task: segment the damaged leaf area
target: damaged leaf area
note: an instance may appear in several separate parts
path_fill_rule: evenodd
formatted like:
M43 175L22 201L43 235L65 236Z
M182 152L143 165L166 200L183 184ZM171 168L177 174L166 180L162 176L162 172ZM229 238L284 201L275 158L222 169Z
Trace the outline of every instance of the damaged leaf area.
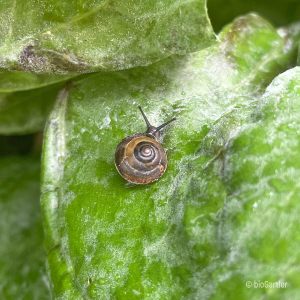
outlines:
M11 70L22 70L43 73L89 72L99 70L119 70L139 66L144 66L174 54L183 54L199 50L209 45L215 41L215 37L207 15L205 0L184 1L180 0L148 1L113 1L109 0L93 1L77 1L67 2L51 0L25 1L0 2L0 68Z
M220 42L206 49L186 56L169 58L151 66L110 73L98 73L77 81L61 91L46 127L42 167L42 210L45 221L46 244L53 295L59 299L206 299L227 292L230 299L236 289L241 299L268 294L266 290L246 289L244 280L252 280L254 274L259 273L270 256L264 238L271 240L278 234L282 239L282 255L274 260L272 271L265 269L260 275L271 280L278 277L281 269L291 269L290 276L295 270L289 264L297 261L296 256L287 262L284 258L293 254L284 247L285 228L275 227L280 205L288 211L296 205L288 190L296 190L296 183L290 172L288 163L280 165L280 158L288 159L289 152L280 141L280 137L291 140L293 152L299 145L298 137L286 127L297 115L282 120L278 102L288 113L297 108L296 99L299 92L295 86L299 70L290 71L273 82L265 94L260 96L271 80L295 61L296 42L288 33L284 36L258 15L251 14L237 19L220 34ZM163 145L167 149L169 163L167 171L158 182L146 186L136 186L126 183L119 175L114 166L114 152L117 145L124 137L145 130L144 122L137 108L138 104L142 106L151 122L156 126L173 117L178 120L164 130ZM255 231L264 221L263 213L253 209L253 205L266 207L272 204L274 213L262 231ZM263 163L259 154L272 148L278 155ZM251 230L256 234L256 239L261 242L263 252L257 251L255 244L250 244ZM283 203L272 194L272 183L281 189ZM276 295L287 298L298 290L278 290ZM286 181L278 182L276 166L286 172ZM262 137L257 145L251 142L257 130ZM232 289L224 287L224 282L229 278L228 285L236 287ZM268 130L273 130L272 137L267 136ZM252 165L248 157L254 159ZM242 269L237 268L239 261Z

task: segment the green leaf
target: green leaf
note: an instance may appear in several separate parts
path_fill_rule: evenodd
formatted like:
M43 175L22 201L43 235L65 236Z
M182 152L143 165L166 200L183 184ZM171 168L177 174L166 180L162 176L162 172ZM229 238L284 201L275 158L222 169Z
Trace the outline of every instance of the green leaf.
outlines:
M206 13L206 0L181 1L166 0L162 1L101 1L95 2L78 1L66 2L54 0L33 1L21 2L16 1L10 2L5 1L0 4L0 67L9 70L21 70L45 73L62 72L88 72L98 70L124 69L136 66L149 64L173 54L183 54L201 49L211 44L216 39Z
M0 93L8 93L20 91L24 91L39 88L48 86L56 83L63 82L74 76L70 75L70 76L54 74L37 74L25 72L17 71L0 71Z
M22 299L27 300L37 299L41 300L50 298L47 283L47 279L45 269L45 256L43 246L43 240L42 227L39 206L39 179L40 165L37 158L11 156L0 158L0 233L0 299Z
M297 0L287 0L283 1L279 0L229 0L226 1L222 0L208 0L208 9L210 18L213 26L216 31L220 31L222 27L230 22L235 18L239 16L250 12L254 12L258 13L270 21L277 26L284 26L293 22L299 21L300 9L300 2Z
M58 92L62 86L60 83L55 85L51 85L44 88L40 88L31 90L11 93L0 93L0 134L4 135L21 134L28 134L43 130L45 122L52 108Z
M300 223L298 216L300 208L298 201L299 189L298 179L300 174L299 146L300 148L299 127L300 106L299 102L300 90L300 68L296 67L278 76L267 89L264 95L246 108L238 108L219 120L202 142L199 153L199 169L203 166L207 166L201 188L212 186L218 189L202 189L202 206L191 203L188 212L194 219L187 219L186 227L190 229L190 237L197 250L210 249L209 258L205 258L207 264L203 266L198 277L208 284L200 290L198 296L201 300L208 295L217 299L237 297L239 299L258 299L262 297L278 299L290 299L299 294L300 282L297 275L299 271L298 230ZM197 192L198 174L194 172L188 189ZM284 288L275 288L270 285L279 281ZM212 161L211 157L212 149L220 149ZM203 239L191 234L195 232L201 233ZM196 220L197 213L201 213L202 219ZM216 202L211 202L215 195L219 195ZM260 288L254 288L258 284L267 286ZM247 289L246 282L253 285Z
M0 71L0 135L24 134L33 133L43 130L46 118L48 117L49 112L52 108L58 92L64 82L76 77L76 74L63 75L53 74L37 74L19 71Z
M255 15L248 15L234 22L220 35L220 43L202 51L183 57L173 57L148 67L112 73L98 73L78 81L73 86L62 90L49 119L45 134L42 174L42 210L45 221L46 247L53 250L48 256L48 260L54 296L58 298L77 299L87 298L96 299L116 298L121 299L205 299L211 292L208 276L210 265L216 260L220 262L219 243L215 241L221 217L217 211L223 208L227 191L218 173L208 172L223 154L224 138L232 127L237 129L255 108L254 101L273 77L294 61L294 46L288 36L283 37L266 21ZM146 186L134 186L126 183L118 174L114 165L114 152L117 145L125 136L144 131L145 126L136 106L141 104L150 120L155 126L176 115L177 121L165 131L163 144L168 152L169 165L166 174L156 183ZM218 134L213 131L218 122L236 111L239 118L229 118L227 126L220 127L217 142L212 139ZM200 145L202 140L208 141L205 155Z

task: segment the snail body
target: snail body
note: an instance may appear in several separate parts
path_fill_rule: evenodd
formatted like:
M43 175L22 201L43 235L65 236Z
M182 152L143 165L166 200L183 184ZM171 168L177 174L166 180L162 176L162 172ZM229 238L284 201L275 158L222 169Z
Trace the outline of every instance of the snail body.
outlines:
M115 164L118 171L121 176L130 183L139 184L148 184L157 180L163 175L167 167L167 157L166 152L159 141L160 135L160 130L175 119L175 118L157 127L151 125L141 108L139 108L147 125L147 131L144 133L139 133L125 138L117 146L115 154Z

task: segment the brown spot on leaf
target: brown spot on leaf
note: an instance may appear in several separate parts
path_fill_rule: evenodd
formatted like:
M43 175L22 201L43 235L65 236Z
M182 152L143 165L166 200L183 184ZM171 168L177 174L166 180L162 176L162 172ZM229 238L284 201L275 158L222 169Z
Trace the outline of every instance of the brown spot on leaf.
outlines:
M41 73L59 73L76 72L83 73L87 71L88 66L85 62L74 55L74 54L66 52L62 53L52 50L45 49L41 49L36 43L31 43L24 48L19 57L19 65L17 69L34 72Z
M35 69L40 69L41 66L45 64L45 60L43 58L38 56L35 51L35 46L31 44L30 44L24 48L20 55L19 61L22 69L30 71L35 71Z

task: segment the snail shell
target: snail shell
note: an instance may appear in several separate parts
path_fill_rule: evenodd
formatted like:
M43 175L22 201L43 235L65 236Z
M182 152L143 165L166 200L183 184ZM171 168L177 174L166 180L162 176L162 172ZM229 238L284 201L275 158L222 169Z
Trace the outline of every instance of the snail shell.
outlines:
M122 140L117 146L115 154L115 165L120 175L129 182L137 184L148 184L159 179L164 173L167 167L167 156L165 150L159 142L160 134L160 130L176 119L174 118L157 127L151 125L140 106L139 108L147 126L147 130L146 133L139 133L128 137Z
M161 144L152 137L142 134L137 134L126 138L116 147L115 160L116 167L121 176L129 182L137 184L148 184L160 178L167 168L167 158L166 153Z

